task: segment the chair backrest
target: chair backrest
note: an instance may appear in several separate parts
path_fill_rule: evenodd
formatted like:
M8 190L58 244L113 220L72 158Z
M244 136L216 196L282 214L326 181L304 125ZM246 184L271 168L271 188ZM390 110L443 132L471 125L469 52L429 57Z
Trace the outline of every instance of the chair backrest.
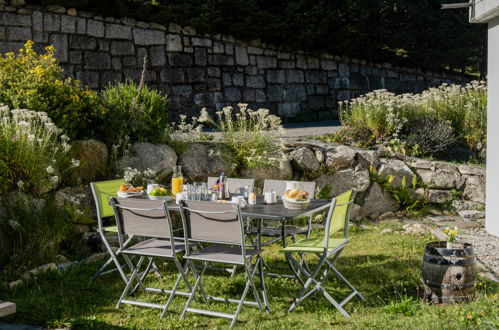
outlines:
M238 194L243 195L244 193L244 188L247 186L253 187L255 182L255 179L233 178L227 178L227 181L229 193L234 194ZM207 184L209 188L217 184L218 177L208 177Z
M112 197L111 202L113 206L118 220L119 235L131 235L147 237L166 238L173 238L171 221L166 203L165 201L133 198L116 198Z
M354 200L356 192L353 188L333 198L333 202L326 221L326 229L325 236L328 237L341 230L343 230L344 238L348 238L348 228L350 215Z
M244 246L244 233L242 219L240 209L237 204L227 203L221 203L201 201L193 201L187 200L181 202L180 206L182 218L184 226L184 233L186 240L195 241L208 242L231 245L239 245Z
M115 180L103 181L98 182L94 182L90 183L90 185L96 206L97 214L99 224L101 226L102 218L109 217L114 215L114 211L112 207L109 203L109 199L112 197L116 197L120 186L126 182L122 179Z
M286 190L286 182L289 182L289 180L273 180L265 179L264 182L263 192L274 190L278 196L283 196ZM309 182L301 181L299 182L304 191L309 192L310 196L313 198L313 197L315 193L316 182Z

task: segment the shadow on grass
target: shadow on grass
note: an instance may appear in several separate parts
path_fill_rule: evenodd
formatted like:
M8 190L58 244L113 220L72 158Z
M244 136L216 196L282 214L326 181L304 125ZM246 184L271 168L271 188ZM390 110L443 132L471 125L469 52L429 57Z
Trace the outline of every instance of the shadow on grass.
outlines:
M13 316L6 317L1 321L13 323L20 322L48 327L65 327L83 329L109 328L114 329L119 328L106 322L106 319L118 320L130 314L130 310L115 310L114 306L124 286L117 274L103 276L93 283L88 281L99 266L98 264L77 266L64 273L55 272L42 274L35 280L31 280L14 291L2 293L3 297L17 304L18 312ZM385 303L397 298L393 293L393 287L400 284L408 288L416 288L418 284L417 276L402 274L403 268L419 269L419 260L411 259L402 261L388 255L378 254L362 255L340 257L337 268L368 300L365 306L380 306L380 297ZM271 309L284 314L301 288L293 279L275 278L266 278ZM208 293L220 296L236 297L242 293L245 281L240 268L235 279L229 279L227 273L219 272L208 272L203 282L206 283ZM307 312L316 312L324 308L330 311L334 309L321 294L317 293L302 304L300 308ZM331 273L325 283L326 289L339 300L349 294L349 290ZM167 264L161 266L163 274L168 276L167 282L157 280L156 286L169 287L175 274L174 267ZM185 299L174 299L176 306L172 316L177 320ZM269 263L287 267L283 259L271 256L268 260ZM131 306L133 315L139 314L140 307ZM352 309L351 305L359 304L358 299L353 299L346 310ZM153 311L146 318L159 317ZM311 267L315 265L316 260L311 260ZM165 299L162 297L149 299Z

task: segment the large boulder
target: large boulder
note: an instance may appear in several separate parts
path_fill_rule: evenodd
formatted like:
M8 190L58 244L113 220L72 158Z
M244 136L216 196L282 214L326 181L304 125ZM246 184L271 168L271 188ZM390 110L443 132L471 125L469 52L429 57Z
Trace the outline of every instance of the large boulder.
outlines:
M485 177L481 176L468 176L466 180L464 192L464 198L472 201L480 203L485 204L486 199L485 182Z
M415 195L420 198L425 198L431 203L444 203L453 199L453 195L451 190L431 189L419 188L415 190Z
M355 157L356 153L353 148L346 146L338 146L327 150L326 155L326 164L329 168L340 169L352 166L355 161Z
M396 201L387 190L383 189L378 183L374 182L368 190L362 204L360 213L362 218L366 218L375 219L380 215L386 212L394 212L399 209L399 205Z
M106 172L108 161L108 148L103 142L91 139L92 140L85 140L77 141L73 147L73 156L80 161L80 165L72 171L72 178L80 178L84 182L89 182L93 180L98 176Z
M359 192L364 192L369 188L370 184L370 180L369 173L367 169L361 169L356 171L352 169L346 169L333 172L335 173L331 175L323 175L317 179L317 190L319 191L323 190L327 186L329 186L331 190L330 197L335 196L350 189L355 189Z
M406 186L410 185L413 178L414 174L408 166L408 165L398 159L384 158L380 160L378 168L378 172L380 176L385 177L390 175L394 177L392 184L393 186L400 187L402 186L402 179L405 178Z
M273 166L259 166L250 168L246 168L242 169L241 173L242 177L247 178L254 178L256 186L263 187L263 181L266 179L284 180L288 180L292 178L292 169L290 161L286 160L280 160L279 165Z
M308 148L304 147L300 147L291 152L290 155L292 158L292 162L293 166L299 170L313 172L311 171L316 171L320 168L320 164L314 152Z
M219 176L221 172L225 172L227 174L231 174L232 168L228 155L213 147L204 144L194 143L180 156L179 163L182 167L182 171L185 176L194 181L206 181L208 176Z
M167 145L161 144L154 144L145 142L133 143L130 149L130 158L127 160L130 167L143 171L149 168L155 171L159 177L163 177L167 176L173 172L173 168L177 162L177 156L174 150Z
M418 175L424 183L430 185L435 188L446 189L458 189L462 186L462 182L461 177L458 171L447 171L439 169L431 170L418 169L417 172Z
M368 168L371 166L373 166L377 167L379 158L379 152L376 150L366 150L361 149L357 150L357 160L363 167Z

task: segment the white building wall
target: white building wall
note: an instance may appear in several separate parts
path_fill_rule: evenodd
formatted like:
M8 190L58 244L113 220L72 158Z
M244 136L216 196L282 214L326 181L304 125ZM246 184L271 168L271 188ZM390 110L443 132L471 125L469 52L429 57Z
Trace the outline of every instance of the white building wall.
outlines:
M488 22L488 67L487 71L488 87L487 136L487 148L486 193L486 222L485 226L488 233L499 236L499 15Z

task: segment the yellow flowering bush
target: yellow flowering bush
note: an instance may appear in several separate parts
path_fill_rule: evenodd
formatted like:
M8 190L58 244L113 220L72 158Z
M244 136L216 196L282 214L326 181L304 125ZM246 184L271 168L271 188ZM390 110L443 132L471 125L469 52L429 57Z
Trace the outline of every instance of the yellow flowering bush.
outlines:
M39 55L34 49L33 41L27 41L23 49L20 49L18 53L7 53L0 56L0 102L13 108L26 109L37 111L46 112L56 125L72 138L80 138L92 136L98 130L100 119L105 113L105 109L97 93L86 87L80 87L80 82L71 78L64 78L62 69L54 56L55 48L51 46L45 47L45 53Z

